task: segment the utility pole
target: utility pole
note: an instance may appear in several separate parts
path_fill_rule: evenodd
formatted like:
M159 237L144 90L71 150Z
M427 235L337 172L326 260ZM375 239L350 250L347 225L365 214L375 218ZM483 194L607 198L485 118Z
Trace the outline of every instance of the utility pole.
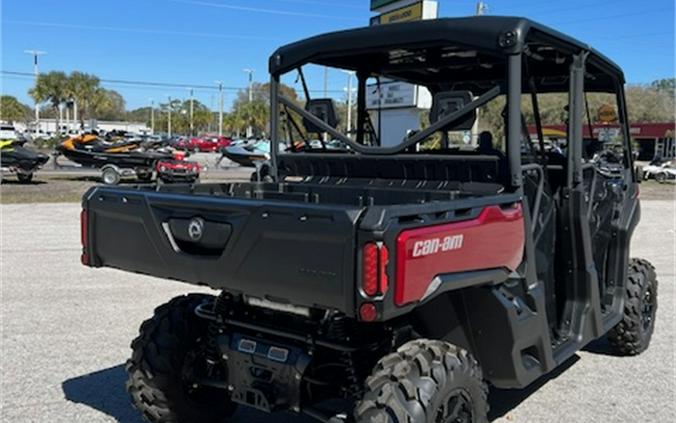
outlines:
M194 111L193 102L194 104L193 97L193 90L191 87L190 92L190 136L192 137L194 134Z
M169 103L168 104L168 136L171 137L172 135L172 124L171 120L172 114L171 112L172 102L171 96L168 96Z
M342 71L348 75L348 82L347 89L348 93L347 112L347 135L349 135L352 129L352 124L351 126L352 118L352 102L353 98L352 79L354 72L350 71Z
M254 70L252 69L244 69L243 71L248 74L248 78L249 84L248 88L249 92L249 103L251 104L253 101L253 78ZM247 137L250 138L253 136L253 129L250 124L247 128Z
M153 99L149 99L151 104L151 108L150 112L151 116L151 133L154 134L155 130L155 125L154 106L154 101Z
M489 8L487 4L483 1L478 1L476 9L476 15L478 16L485 15L488 11Z
M44 51L34 50L25 50L24 53L33 55L34 61L34 69L35 81L37 85L37 83L39 76L38 56L45 55L48 53ZM35 101L35 118L37 127L36 130L39 130L39 105L37 101Z
M223 85L222 81L215 81L216 84L218 84L219 90L220 99L219 100L220 105L219 110L219 120L218 124L219 130L219 137L223 135L223 110L224 106L223 89Z
M249 103L253 102L253 76L255 72L255 70L251 69L243 69L243 73L244 72L248 74L248 83L249 99Z

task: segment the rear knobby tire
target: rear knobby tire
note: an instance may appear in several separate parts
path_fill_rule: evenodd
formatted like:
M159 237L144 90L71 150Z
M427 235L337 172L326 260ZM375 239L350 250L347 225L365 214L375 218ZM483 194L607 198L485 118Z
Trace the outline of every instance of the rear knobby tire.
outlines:
M627 282L625 292L625 301L622 321L615 326L608 334L608 338L614 350L619 354L629 356L637 355L645 351L649 346L654 329L657 306L657 298L658 284L655 269L648 261L640 259L632 259L629 266Z
M203 350L207 338L208 322L196 316L194 311L197 306L214 300L213 296L193 294L176 298L156 309L153 317L142 324L139 337L132 342L133 355L125 366L129 376L127 388L133 403L146 420L152 423L210 423L221 422L235 411L235 404L231 402L227 390L201 387L194 388L191 380L194 375L190 370L200 356L198 351Z
M432 340L416 340L406 344L393 353L381 359L366 382L366 393L355 409L355 421L359 423L486 423L489 407L487 399L487 387L483 380L481 368L469 352L448 343Z

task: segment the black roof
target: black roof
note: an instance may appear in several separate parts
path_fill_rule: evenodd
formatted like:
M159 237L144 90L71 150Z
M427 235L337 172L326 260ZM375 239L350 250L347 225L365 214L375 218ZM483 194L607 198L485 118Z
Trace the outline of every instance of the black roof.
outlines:
M544 57L550 52L570 54L585 51L590 52L587 61L597 72L617 81L624 82L623 72L619 66L586 44L550 28L525 18L516 17L476 16L478 17L447 18L360 28L324 34L289 44L278 49L270 58L270 73L283 74L306 63L312 63L346 69L368 71L379 70L387 74L394 50L423 48L427 50L436 47L456 46L455 63L462 57L461 51L468 50L484 59L489 57L502 58L507 55L521 53L536 53L530 57ZM567 76L567 66L563 66L559 58L550 57L551 66L540 69L547 77ZM401 67L388 73L392 76L413 82L423 82L422 75L401 71ZM448 57L454 54L443 51L441 57ZM611 82L607 80L598 85L604 86ZM532 50L540 47L543 53ZM389 49L389 63L385 61Z

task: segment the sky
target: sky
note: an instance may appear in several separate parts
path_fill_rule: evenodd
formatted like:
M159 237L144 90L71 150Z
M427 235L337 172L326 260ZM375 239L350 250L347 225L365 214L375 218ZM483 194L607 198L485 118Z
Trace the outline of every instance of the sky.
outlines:
M32 49L47 51L46 55L40 57L40 71L62 70L68 72L76 70L92 73L108 81L127 80L200 86L193 91L196 98L209 107L218 108L218 92L209 88L219 79L226 86L225 103L228 108L236 94L237 88L246 86L248 78L243 69L255 69L254 79L259 82L267 81L267 61L271 53L281 45L324 32L367 25L371 14L367 0L0 0L1 58L0 92L18 97L24 103L32 103L27 93L33 82L30 76L10 75L5 72L33 72L33 59L23 50ZM595 47L623 67L630 83L645 83L674 76L674 0L574 0L562 1L540 0L487 0L489 14L528 17L575 37ZM104 87L119 91L125 98L129 109L165 102L168 96L187 99L190 89L131 85L118 82L105 82ZM476 0L439 0L440 17L471 16L475 12ZM336 71L329 73L329 90L341 94L347 84L346 75ZM323 75L316 72L308 76L311 90L323 91Z

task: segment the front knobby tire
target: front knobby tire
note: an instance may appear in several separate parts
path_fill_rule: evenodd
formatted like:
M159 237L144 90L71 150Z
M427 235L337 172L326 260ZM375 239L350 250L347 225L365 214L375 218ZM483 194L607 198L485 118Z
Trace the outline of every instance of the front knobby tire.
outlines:
M613 349L620 355L633 356L640 354L648 348L654 331L657 306L657 296L658 284L655 269L648 261L640 259L632 259L629 266L627 282L625 292L625 301L622 321L615 326L608 334L608 338Z
M193 294L176 298L156 309L153 317L142 324L139 337L132 342L133 354L126 367L129 377L127 384L127 389L134 405L149 423L212 423L221 422L235 411L236 404L232 403L226 390L205 387L195 384L200 366L204 362L202 354L207 337L208 322L196 316L194 311L197 306L214 301L213 296Z
M357 423L487 423L488 410L487 391L479 365L469 352L448 343L432 340L416 340L406 344L393 353L381 359L366 382L366 393L355 409L355 419Z

